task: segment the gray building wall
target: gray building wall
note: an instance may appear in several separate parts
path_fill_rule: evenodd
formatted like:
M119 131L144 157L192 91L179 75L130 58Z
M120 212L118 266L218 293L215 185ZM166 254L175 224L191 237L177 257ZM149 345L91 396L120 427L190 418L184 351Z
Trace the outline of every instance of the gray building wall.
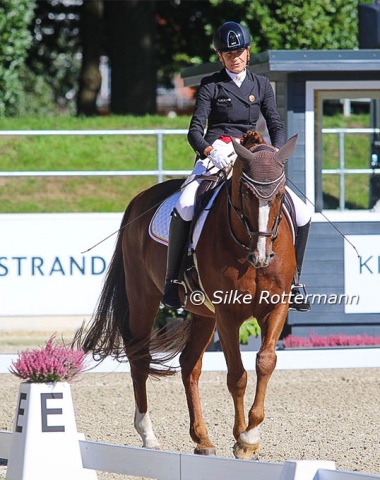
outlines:
M330 223L319 223L313 222L311 228L302 277L303 281L307 287L307 293L312 294L340 295L344 293L344 239ZM302 198L305 190L305 98L306 81L331 80L363 80L363 72L320 72L306 73L297 74L290 74L281 80L287 88L287 97L288 101L285 124L288 138L298 132L299 138L296 150L287 166L288 185ZM305 336L310 333L327 334L332 333L380 335L380 314L345 314L344 309L344 304L328 305L313 303L311 312L303 313L291 311L288 316L288 329L292 334ZM344 235L351 235L380 234L380 224L372 222L338 222L334 224ZM379 72L366 72L365 80L379 80Z
M307 293L311 295L315 294L340 295L345 293L344 284L344 248L353 248L348 244L344 245L345 240L333 226L328 223L314 222L311 226L311 232L307 249L302 278L307 287ZM332 333L380 335L380 314L347 314L344 310L344 304L322 304L314 303L311 311L302 313L293 311L288 314L288 324L292 334L305 336L310 333L327 334ZM340 222L334 224L343 235L362 235L379 234L380 230L378 222Z

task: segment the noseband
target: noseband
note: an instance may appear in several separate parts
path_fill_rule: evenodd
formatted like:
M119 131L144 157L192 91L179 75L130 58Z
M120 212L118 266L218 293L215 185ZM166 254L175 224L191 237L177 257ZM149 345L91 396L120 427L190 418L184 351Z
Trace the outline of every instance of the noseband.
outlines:
M262 236L271 238L272 243L275 241L278 235L278 228L282 218L281 214L284 195L281 198L281 203L278 215L277 215L271 230L267 231L254 231L244 211L244 205L242 189L243 185L247 186L259 200L270 200L276 194L280 187L284 185L286 179L284 171L279 177L272 181L266 182L261 182L254 180L243 171L239 184L239 194L240 214L236 209L232 203L230 193L231 181L227 189L227 213L229 230L231 236L236 243L251 253L253 249L254 240L258 237ZM239 241L232 230L230 215L231 209L233 210L243 225L249 238L249 245L246 245ZM263 190L267 190L265 194Z

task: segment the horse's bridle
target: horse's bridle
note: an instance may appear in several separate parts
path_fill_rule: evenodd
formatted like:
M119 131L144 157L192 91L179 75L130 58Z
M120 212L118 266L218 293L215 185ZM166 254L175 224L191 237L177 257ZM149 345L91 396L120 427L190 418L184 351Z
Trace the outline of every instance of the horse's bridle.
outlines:
M282 195L280 208L273 225L272 229L268 231L254 231L247 217L244 212L244 206L242 190L242 185L246 184L253 193L260 199L268 200L276 194L281 185L285 183L285 173L283 172L278 178L270 182L259 182L254 180L246 174L243 173L239 182L239 194L240 214L232 203L230 192L231 184L231 179L226 183L227 197L227 215L230 234L234 241L249 252L252 252L254 240L259 236L270 237L273 244L277 237L279 225L282 218L281 213L284 199L284 195ZM232 209L244 227L249 238L249 244L248 246L238 240L232 229L231 220L231 209ZM273 189L269 195L263 196L259 194L257 186L269 186L274 185Z

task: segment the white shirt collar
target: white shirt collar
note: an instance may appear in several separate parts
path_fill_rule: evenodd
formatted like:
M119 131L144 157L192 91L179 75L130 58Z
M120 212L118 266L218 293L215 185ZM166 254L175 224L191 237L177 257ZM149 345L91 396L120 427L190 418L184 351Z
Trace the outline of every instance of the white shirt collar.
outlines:
M246 77L247 73L246 69L241 72L238 74L231 72L227 69L226 70L226 71L230 78L240 87Z

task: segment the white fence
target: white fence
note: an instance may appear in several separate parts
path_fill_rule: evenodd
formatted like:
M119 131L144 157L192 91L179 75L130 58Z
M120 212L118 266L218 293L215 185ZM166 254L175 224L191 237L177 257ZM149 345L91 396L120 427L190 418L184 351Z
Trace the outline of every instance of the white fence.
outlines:
M157 176L158 182L162 182L165 176L181 176L190 174L190 170L165 170L163 165L164 161L163 150L163 140L165 135L187 135L188 129L163 129L115 130L107 129L105 130L0 130L0 137L5 136L113 136L155 136L157 147L157 170L151 170L95 171L0 171L0 177L14 177L81 176ZM345 167L345 150L344 146L346 134L366 134L371 135L380 133L380 129L376 128L322 128L322 134L336 134L339 138L339 169L323 169L321 174L332 175L338 175L340 179L339 183L340 187L340 209L344 208L345 189L344 178L345 174L366 174L379 173L380 169L374 165L373 168L361 169L350 169Z
M380 476L370 475L354 472L336 471L334 462L324 461L290 461L282 463L258 462L184 454L175 452L150 450L146 449L91 441L79 440L83 466L87 469L105 472L164 480L208 480L213 477L222 480L230 480L235 477L241 480L300 480L368 480L380 479ZM0 458L9 459L12 433L0 430Z
M184 176L189 174L191 170L165 170L163 164L164 160L163 153L163 140L165 135L187 135L188 129L164 129L130 130L114 130L105 130L0 130L0 137L5 136L101 136L155 136L157 143L157 170L151 170L100 171L0 171L0 177L11 177L66 176L157 176L158 182L162 182L165 175L178 176Z

